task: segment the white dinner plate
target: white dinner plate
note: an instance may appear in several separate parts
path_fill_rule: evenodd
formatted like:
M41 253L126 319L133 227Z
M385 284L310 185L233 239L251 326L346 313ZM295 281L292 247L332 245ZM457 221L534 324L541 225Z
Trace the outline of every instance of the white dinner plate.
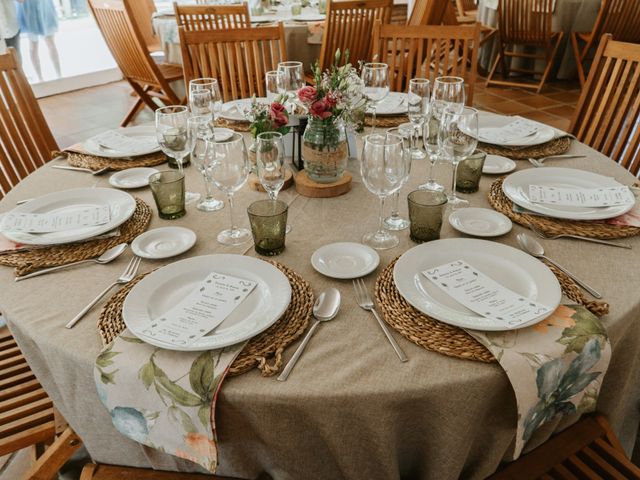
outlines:
M533 184L550 187L585 188L619 187L623 185L609 177L586 171L575 169L551 167L536 169L528 169L513 173L506 178L502 186L503 191L508 198L519 206L540 214L556 218L576 220L599 220L611 218L621 215L632 209L634 205L626 205L603 207L579 207L534 203L529 200L529 186Z
M215 129L214 127L214 140L217 142L223 142L233 137L235 133L233 130L226 128L220 128L216 127Z
M406 114L408 110L408 106L406 100L406 94L401 92L389 92L387 96L380 102L376 106L376 116L395 115L399 115Z
M87 153L98 156L108 158L121 158L145 155L162 150L156 140L155 126L135 126L133 127L121 128L117 130L119 133L132 138L145 139L143 140L152 139L154 142L154 147L143 151L134 153L106 148L101 146L91 138L82 143L82 147Z
M258 24L271 23L275 23L282 20L280 19L282 18L272 15L267 15L265 16L252 16L251 19L251 23Z
M243 122L248 120L248 114L251 108L252 102L252 98L247 98L243 99L239 99L224 103L221 110L220 117L230 120ZM266 97L257 97L256 100L260 103L269 103Z
M516 147L533 146L545 143L553 139L555 135L555 130L551 127L541 123L532 121L539 127L535 134L505 143L498 145L510 147ZM514 117L481 112L478 117L478 123L479 131L486 129L499 129L514 121ZM479 140L488 143L493 143L482 138L480 133Z
M422 275L421 271L458 260L463 260L500 284L525 297L548 306L553 311L560 303L562 294L560 285L556 277L544 263L518 249L498 243L484 240L459 238L438 240L421 244L405 252L397 262L394 268L394 282L399 292L410 304L423 313L446 323L463 328L482 330L509 330L504 324L478 315L457 302ZM536 323L546 318L546 314L516 328L522 328Z
M295 21L302 22L316 22L325 20L326 16L327 15L310 13L308 14L303 14L294 16L291 18Z
M54 213L90 207L99 207L107 205L110 207L110 221L106 224L63 231L44 233L10 232L2 232L6 237L15 242L33 245L50 245L74 242L88 239L100 235L116 228L132 216L136 207L135 199L126 192L109 188L77 188L56 192L39 197L17 207L11 212L16 213Z
M136 167L120 171L112 174L109 180L110 185L117 188L126 189L132 189L144 187L149 185L149 177L153 174L158 172L158 170L154 168L140 167Z
M449 217L449 222L454 229L466 234L481 237L491 237L503 235L509 232L512 228L512 223L510 219L504 215L491 209L470 207L454 210Z
M516 163L512 160L503 156L497 155L487 154L483 168L482 173L487 174L501 174L508 173L516 169Z
M316 250L311 257L312 266L320 273L326 276L339 279L350 279L362 277L372 272L378 267L380 260L378 253L370 247L359 243L343 242L339 242L326 245Z
M289 305L291 297L291 287L285 275L274 266L266 262L252 257L229 254L216 254L188 258L165 266L153 272L135 285L125 300L123 307L123 318L126 325L132 333L147 343L166 349L188 351L200 351L220 348L247 340L267 329L281 317ZM150 338L140 333L153 320L164 314L189 294L212 272L216 272L250 280L257 282L257 286L249 295L220 325L188 347L180 347Z
M163 227L150 230L136 237L131 244L132 252L138 256L149 259L161 259L168 258L179 255L189 250L196 243L196 235L192 230L182 227Z

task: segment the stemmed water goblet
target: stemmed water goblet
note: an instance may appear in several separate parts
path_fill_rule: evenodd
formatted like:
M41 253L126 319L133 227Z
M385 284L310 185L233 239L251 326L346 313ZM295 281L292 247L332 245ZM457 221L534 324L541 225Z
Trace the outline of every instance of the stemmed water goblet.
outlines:
M258 177L263 187L268 194L270 199L275 201L284 184L286 177L286 170L283 139L282 133L277 132L262 132L257 136L256 143L256 165ZM288 224L286 230L287 234L292 228Z
M191 152L191 159L194 165L202 175L205 185L206 197L196 205L197 209L203 211L216 211L224 208L224 203L213 196L212 187L212 182L208 172L209 160L211 151L209 143L213 140L214 132L209 114L200 116L191 116L188 120L188 132L190 136Z
M389 68L386 63L372 62L363 64L361 76L364 83L364 96L371 102L372 116L372 120L371 133L374 130L376 122L376 112L378 103L382 101L388 94L390 89L389 84Z
M227 195L230 215L230 228L219 233L217 237L218 242L225 245L238 245L248 242L251 238L251 232L246 228L238 228L235 222L233 211L233 195L246 183L251 169L242 135L235 132L230 139L220 142L214 141L209 143L211 150L208 172L215 186L221 191Z
M410 121L414 128L411 138L411 154L414 159L423 159L426 155L424 151L416 146L418 137L421 133L422 127L428 117L430 104L430 81L425 78L411 78L407 96L408 110L408 116Z
M464 105L466 100L466 95L464 81L463 77L447 76L436 77L433 85L432 104L435 103L444 107L456 107L461 110Z
M387 230L399 231L408 228L410 224L408 220L402 217L399 212L399 203L400 191L398 190L392 195L392 202L391 215L384 220L384 225ZM410 173L412 159L410 151L411 147L411 138L414 132L411 124L407 124L405 123L398 127L389 128L386 132L388 135L392 134L402 137L404 142L404 148L408 156L409 166L409 175ZM409 176L408 174L406 178L408 180Z
M281 72L281 76L279 77L280 83L279 91L287 94L288 109L290 113L293 113L297 91L305 85L305 80L303 63L298 61L288 61L278 63L278 72Z
M378 228L376 232L365 234L362 241L367 245L379 250L391 248L399 244L398 237L384 230L384 199L399 190L407 180L409 173L410 157L404 146L403 138L395 134L371 134L365 137L361 163L361 175L364 183L368 190L380 199L380 207Z
M448 197L448 201L454 208L466 205L469 202L458 197L456 191L456 180L458 164L474 152L477 145L478 125L478 113L476 109L464 106L461 110L454 106L445 108L442 117L438 137L438 143L441 151L445 158L453 164L453 171L452 188L451 193Z
M284 86L284 72L276 70L266 72L265 77L266 92L267 100L269 104L273 103L279 95L285 93Z
M205 115L210 115L212 121L217 121L217 115L221 107L222 99L217 79L205 77L194 79L189 82L189 104L192 114L200 116Z

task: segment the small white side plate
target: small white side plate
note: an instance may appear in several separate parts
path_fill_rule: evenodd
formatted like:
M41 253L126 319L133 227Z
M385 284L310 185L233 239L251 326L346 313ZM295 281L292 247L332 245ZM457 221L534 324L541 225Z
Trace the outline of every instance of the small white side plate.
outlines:
M490 155L489 153L486 157L482 172L482 173L487 174L501 174L508 173L516 169L516 163L512 160L506 157L498 155Z
M172 257L183 253L189 250L196 242L196 235L192 230L181 227L164 227L147 231L135 238L131 245L132 251L138 256L149 259L162 259Z
M234 133L234 131L230 129L226 128L215 128L214 131L214 138L216 142L223 142L233 137Z
M509 232L512 228L512 223L510 219L503 214L490 209L468 207L456 210L449 216L449 222L454 229L466 234L481 237L491 237L503 235Z
M326 276L339 279L349 279L358 278L368 274L375 270L379 264L380 260L378 253L371 248L363 244L347 242L341 242L325 245L314 252L311 258L312 266L320 273Z
M126 189L133 189L148 186L149 182L149 177L153 174L158 172L158 170L153 168L140 167L123 170L115 173L109 178L110 185L117 188Z

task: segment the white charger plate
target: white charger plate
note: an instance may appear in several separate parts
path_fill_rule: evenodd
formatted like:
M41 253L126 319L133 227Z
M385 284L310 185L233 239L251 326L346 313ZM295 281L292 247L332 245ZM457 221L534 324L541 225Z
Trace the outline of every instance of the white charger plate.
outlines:
M498 155L487 154L483 168L482 173L487 174L501 174L508 173L516 169L516 163L512 160L506 157Z
M149 177L153 174L158 172L158 169L143 167L136 167L113 173L109 179L109 184L115 188L126 189L132 189L144 187L149 185Z
M389 116L406 114L408 110L407 102L402 100L406 99L406 94L401 92L389 92L387 96L376 106L376 116Z
M157 144L155 126L135 126L133 127L121 128L117 130L120 134L133 138L145 139L150 138L156 141L156 146L143 152L137 152L133 154L130 152L114 150L115 149L104 148L91 138L82 143L82 147L87 153L98 156L108 158L120 158L145 155L160 151L161 147Z
M503 324L494 320L480 316L466 308L429 281L421 272L427 269L462 259L498 283L527 298L541 303L555 310L560 303L562 295L560 284L555 276L545 264L520 250L494 242L484 240L459 238L438 240L419 245L405 252L397 262L394 268L394 282L400 294L414 307L423 313L446 323L463 328L491 331L511 330ZM544 315L516 328L521 328L535 324L549 315Z
M551 127L541 123L532 121L538 125L538 131L534 134L517 140L497 145L511 147L519 147L540 145L553 139L555 135L555 130ZM499 129L514 121L514 117L481 112L478 118L479 122L479 131L483 129ZM479 134L479 140L488 143L493 143L482 138Z
M469 207L455 210L449 217L449 222L452 227L461 232L470 235L481 237L491 237L503 235L509 232L512 228L512 223L510 219L504 215L491 209Z
M322 246L314 252L311 258L312 266L320 273L331 278L344 279L350 279L362 277L372 272L378 267L380 260L378 253L370 247L359 243L345 242L338 242Z
M188 258L168 265L155 271L136 284L125 300L123 307L123 318L126 325L132 333L147 343L166 349L185 351L199 351L215 349L238 343L253 337L265 330L278 320L286 310L291 300L291 287L285 275L273 265L258 259L241 255L225 254L217 254ZM259 284L240 305L216 328L190 346L180 347L148 337L141 333L152 321L165 313L196 288L213 271L255 281Z
M625 205L605 207L579 207L534 203L529 200L529 185L572 188L594 188L619 187L623 185L609 177L582 170L556 167L546 167L539 169L528 169L513 173L506 178L502 186L503 191L508 198L519 206L540 214L556 218L576 220L599 220L611 218L621 215L632 209L634 205Z
M221 108L220 117L228 120L239 121L243 122L248 120L245 112L247 112L251 109L252 99L250 98L243 99L239 99L224 103ZM263 103L267 104L268 102L267 98L263 97L257 97L256 100L259 103Z
M161 259L168 258L179 255L189 250L196 243L196 235L192 230L182 227L163 227L150 230L136 237L131 244L132 251L138 256L149 259Z
M50 245L74 242L88 239L100 235L116 228L132 216L136 207L135 199L126 192L109 188L77 188L51 193L34 199L15 208L11 213L37 213L41 214L62 212L66 210L90 207L98 207L108 205L110 209L110 221L106 224L56 232L42 233L12 232L2 232L6 237L15 242L33 245Z

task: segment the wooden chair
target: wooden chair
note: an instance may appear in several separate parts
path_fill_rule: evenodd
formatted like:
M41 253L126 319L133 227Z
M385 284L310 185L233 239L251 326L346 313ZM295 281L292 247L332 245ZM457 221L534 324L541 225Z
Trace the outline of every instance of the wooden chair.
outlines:
M152 53L162 51L162 47L160 41L153 28L152 21L153 14L157 11L154 0L125 0L125 3L129 6L131 13L131 21L136 24L141 34L148 51Z
M202 31L220 29L243 28L249 28L251 25L248 4L244 3L237 5L179 5L174 1L174 9L177 22L179 27L183 27L187 31Z
M38 458L23 478L37 480L51 480L57 477L58 471L82 444L76 434L62 422L56 414L51 401L35 377L7 327L2 327L0 331L0 457L30 447L35 447ZM44 450L46 444L50 446Z
M408 4L393 4L392 9L390 23L393 24L403 25L407 23L408 17Z
M333 65L335 52L339 49L343 53L349 49L350 63L357 66L359 61L371 61L372 33L375 21L379 20L386 25L390 22L393 0L328 0L327 11L325 22L323 39L319 59L319 65L323 71Z
M499 27L498 31L499 41L499 53L487 79L487 85L517 86L534 89L539 93L544 86L552 67L560 43L563 37L563 32L552 32L552 26L553 0L500 0L498 9ZM534 69L516 68L510 67L510 60L516 58L523 58L533 61L540 59L544 59L546 63L542 73ZM539 83L519 82L508 78L512 71L517 73L536 74L542 74ZM526 46L544 50L544 53L523 53L516 50L516 46ZM503 80L494 79L497 69L501 64ZM513 49L507 50L510 45Z
M450 75L463 77L468 86L467 101L469 105L473 105L473 94L477 71L477 54L480 35L480 25L454 26L433 25L413 26L381 25L378 21L374 28L374 36L373 51L379 55L380 61L388 64L393 76L390 82L392 91L407 91L410 79L415 77L428 78L433 82L437 76Z
M570 36L573 50L576 60L580 84L584 87L585 79L585 64L591 51L596 48L601 37L606 33L612 34L614 40L626 42L640 43L640 3L636 0L602 0L601 6L592 31L587 33L577 32L571 32ZM580 47L580 41L585 44Z
M91 10L107 44L123 75L137 94L139 98L121 122L121 126L127 126L145 105L155 111L160 105L154 100L158 100L165 104L179 104L183 102L171 88L170 82L182 79L182 71L179 66L167 64L157 64L151 57L139 28L134 21L129 1L117 0L88 0Z
M539 447L490 476L487 480L580 479L640 479L640 469L627 458L621 445L605 418L600 415L587 417L555 436Z
M570 126L570 131L580 141L608 156L635 175L639 175L640 167L640 45L615 41L610 34L605 34L602 38L587 80L580 97L575 115Z
M474 0L455 0L457 12L458 20L462 23L473 23L476 21L478 12L477 5Z
M279 62L286 61L286 54L284 30L282 23L275 26L267 26L259 28L243 28L226 30L188 31L183 27L179 27L184 71L184 79L187 86L191 79L202 77L212 77L218 79L224 101L250 97L254 95L262 97L266 96L264 77L267 71L276 69Z
M14 49L9 48L7 53L0 55L0 199L23 178L50 160L52 152L59 149L28 82L21 69L17 53Z

